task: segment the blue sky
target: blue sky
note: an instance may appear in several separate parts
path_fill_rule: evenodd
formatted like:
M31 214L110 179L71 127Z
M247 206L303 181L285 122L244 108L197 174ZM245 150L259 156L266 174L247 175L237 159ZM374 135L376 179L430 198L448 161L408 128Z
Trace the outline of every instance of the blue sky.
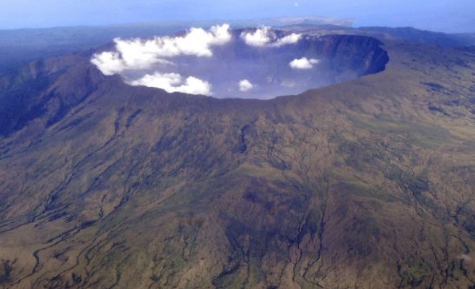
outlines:
M91 25L100 25L169 20L242 19L279 17L286 16L322 16L331 17L354 18L356 26L412 26L424 29L449 32L475 32L475 0L320 0L204 0L55 0L0 0L0 29L49 27L62 26Z

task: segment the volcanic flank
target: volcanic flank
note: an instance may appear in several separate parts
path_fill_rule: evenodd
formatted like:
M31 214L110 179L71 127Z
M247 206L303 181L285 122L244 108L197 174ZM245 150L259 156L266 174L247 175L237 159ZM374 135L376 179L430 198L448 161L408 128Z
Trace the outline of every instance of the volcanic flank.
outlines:
M115 40L115 50L96 53L91 60L105 75L120 74L129 85L161 88L168 92L181 92L192 94L212 95L218 98L253 98L266 99L278 96L297 94L312 88L318 88L354 79L366 75L383 71L389 59L387 54L378 40L372 38L359 36L330 36L320 37L276 31L268 27L254 29L232 30L226 25L214 26L209 31L199 28L192 28L186 33L172 37L158 37L151 39Z
M308 35L328 34L315 39L290 28L288 32L271 31L277 36L268 42L265 28L234 31L222 28L197 33L210 41L190 52L177 43L171 46L174 57L156 57L156 45L145 45L147 58L128 58L128 46L114 50L78 53L34 62L0 79L0 289L292 289L403 288L466 289L475 287L475 78L475 49L436 46L410 42L377 33L360 32L349 29L332 36L318 28L305 26ZM311 85L327 75L329 83L354 79L318 89L311 89L299 95L266 100L246 99L218 99L129 84L148 75L176 73L170 87L194 86L190 77L209 82L213 96L220 97L257 93L271 71L276 83L267 86L273 97L286 91L281 82L292 76L291 80ZM240 61L245 68L244 72L232 70ZM155 70L166 66L165 61L173 62L169 70ZM111 59L114 66L96 68ZM215 78L229 82L222 88ZM232 85L234 92L221 95ZM141 39L132 44L144 47ZM142 67L152 59L155 65Z

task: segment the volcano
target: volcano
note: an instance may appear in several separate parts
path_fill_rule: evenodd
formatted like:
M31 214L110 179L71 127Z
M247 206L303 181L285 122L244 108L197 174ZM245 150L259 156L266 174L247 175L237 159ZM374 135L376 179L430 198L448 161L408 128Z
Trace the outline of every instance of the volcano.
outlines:
M212 56L176 55L172 58L154 57L132 63L111 44L89 51L37 61L0 78L0 287L7 289L54 288L144 288L263 288L473 288L475 284L475 205L473 201L475 166L475 48L468 46L434 45L418 37L416 42L385 29L331 29L305 25L282 28L274 40L257 47L246 45L243 33L254 35L257 29L234 31L229 42L211 47ZM174 88L188 85L184 79L192 76L210 83L213 96L180 93L132 82L155 73L181 75L181 82L170 83ZM118 65L101 70L90 60L108 51ZM298 42L276 47L265 47L295 33L301 35ZM160 70L159 59L175 63L169 70ZM295 86L281 84L289 79ZM242 62L242 69L233 69Z

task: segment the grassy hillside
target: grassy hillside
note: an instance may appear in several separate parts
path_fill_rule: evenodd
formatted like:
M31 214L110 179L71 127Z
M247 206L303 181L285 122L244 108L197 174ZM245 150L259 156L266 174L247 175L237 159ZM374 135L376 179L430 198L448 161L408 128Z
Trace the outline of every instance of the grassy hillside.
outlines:
M415 44L386 41L385 46L391 59L385 72L291 97L283 97L268 101L219 99L165 93L159 90L127 86L117 77L105 77L89 64L87 57L53 59L44 66L33 66L2 80L3 100L26 83L35 88L33 100L41 103L42 110L25 121L21 127L13 127L0 138L0 287L7 288L381 288L475 288L475 205L473 201L475 166L475 50L469 49L439 48ZM46 77L48 81L42 86L35 86Z

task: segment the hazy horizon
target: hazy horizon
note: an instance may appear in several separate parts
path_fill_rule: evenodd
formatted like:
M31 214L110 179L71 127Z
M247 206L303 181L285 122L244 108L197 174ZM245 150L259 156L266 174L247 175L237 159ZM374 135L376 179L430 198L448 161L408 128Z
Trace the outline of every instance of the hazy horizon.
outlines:
M198 6L195 1L187 0L178 1L164 0L160 1L142 0L133 1L123 0L115 1L112 6L110 1L100 0L69 0L65 1L55 0L46 0L39 2L33 2L26 0L0 0L0 30L27 28L41 28L75 26L96 26L168 21L236 20L259 19L284 17L313 16L335 18L354 19L354 26L359 27L365 26L412 27L428 30L453 33L468 32L475 32L475 1L469 2L461 0L448 1L440 0L431 1L423 0L414 1L404 0L400 1L390 0L379 1L371 0L342 0L337 3L330 3L326 1L295 0L263 1L217 1L203 0Z

